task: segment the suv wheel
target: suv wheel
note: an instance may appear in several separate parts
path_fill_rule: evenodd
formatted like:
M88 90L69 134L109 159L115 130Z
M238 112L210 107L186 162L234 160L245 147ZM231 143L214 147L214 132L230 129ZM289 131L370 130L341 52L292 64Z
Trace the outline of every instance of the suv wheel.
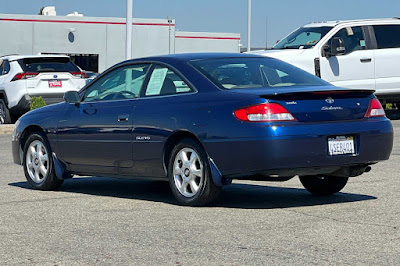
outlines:
M0 99L0 124L6 124L11 123L11 119L9 111L6 104L3 99Z
M218 196L222 188L216 185L215 185L212 179L210 168L207 155L200 145L191 139L183 139L173 150L169 162L168 173L169 181L171 189L174 195L183 205L196 206L201 206L206 205L214 201Z

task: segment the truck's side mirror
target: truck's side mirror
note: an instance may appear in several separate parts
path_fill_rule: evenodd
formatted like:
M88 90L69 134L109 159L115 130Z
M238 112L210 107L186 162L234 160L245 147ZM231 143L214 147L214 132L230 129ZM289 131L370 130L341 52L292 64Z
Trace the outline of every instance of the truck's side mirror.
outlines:
M80 103L80 97L77 91L67 91L66 93L65 91L64 98L65 102L73 104L77 104Z
M335 37L332 39L331 48L331 54L334 55L340 55L345 53L346 51L345 45L343 39L342 39L339 37Z
M338 55L342 55L345 54L346 50L344 42L340 37L334 37L331 42L331 45L326 45L323 47L324 53L325 56L329 58L329 57Z

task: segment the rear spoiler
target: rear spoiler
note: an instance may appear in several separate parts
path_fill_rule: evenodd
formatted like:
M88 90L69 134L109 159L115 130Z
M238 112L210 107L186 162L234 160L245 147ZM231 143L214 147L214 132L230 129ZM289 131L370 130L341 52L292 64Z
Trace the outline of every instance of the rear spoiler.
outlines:
M354 97L366 97L372 95L376 90L354 89L344 89L338 88L334 90L315 90L289 91L270 94L265 94L259 95L264 98L275 99L282 99L295 98L299 99L303 98L314 99L319 99L329 97L341 98Z

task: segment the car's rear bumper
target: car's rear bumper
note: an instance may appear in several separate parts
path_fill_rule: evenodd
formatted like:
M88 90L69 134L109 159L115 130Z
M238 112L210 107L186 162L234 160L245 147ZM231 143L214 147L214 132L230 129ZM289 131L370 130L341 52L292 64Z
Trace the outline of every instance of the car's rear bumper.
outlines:
M48 94L36 94L24 95L19 101L16 105L11 108L10 109L10 113L14 115L21 115L29 111L32 97L42 97L46 104L47 105L58 103L64 101L63 97L65 93L50 93L52 94L46 93Z
M28 95L24 95L18 102L16 105L11 108L10 109L10 113L13 115L21 115L29 111L30 109L31 97Z
M263 127L264 135L254 138L220 139L214 138L202 141L209 155L213 160L223 176L238 178L256 174L263 174L278 175L284 173L288 175L305 175L329 173L340 167L346 166L369 165L389 158L393 143L393 130L389 119L378 118L359 121L301 124ZM327 138L331 136L351 135L355 137L356 155L345 155L329 156ZM260 135L260 126L254 131Z
M63 97L64 95L63 91L62 93L52 93L34 94L30 94L30 97L42 97L46 104L47 105L63 102L64 101Z

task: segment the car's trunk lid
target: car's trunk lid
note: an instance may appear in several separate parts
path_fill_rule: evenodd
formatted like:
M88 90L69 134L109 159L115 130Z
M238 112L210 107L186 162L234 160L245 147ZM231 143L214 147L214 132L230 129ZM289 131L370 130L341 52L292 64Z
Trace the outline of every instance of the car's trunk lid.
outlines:
M270 88L238 89L230 90L233 92L251 94L257 95L269 101L278 103L284 107L300 122L336 121L362 119L368 109L374 90L362 90L346 89L330 86L315 87L306 87Z

